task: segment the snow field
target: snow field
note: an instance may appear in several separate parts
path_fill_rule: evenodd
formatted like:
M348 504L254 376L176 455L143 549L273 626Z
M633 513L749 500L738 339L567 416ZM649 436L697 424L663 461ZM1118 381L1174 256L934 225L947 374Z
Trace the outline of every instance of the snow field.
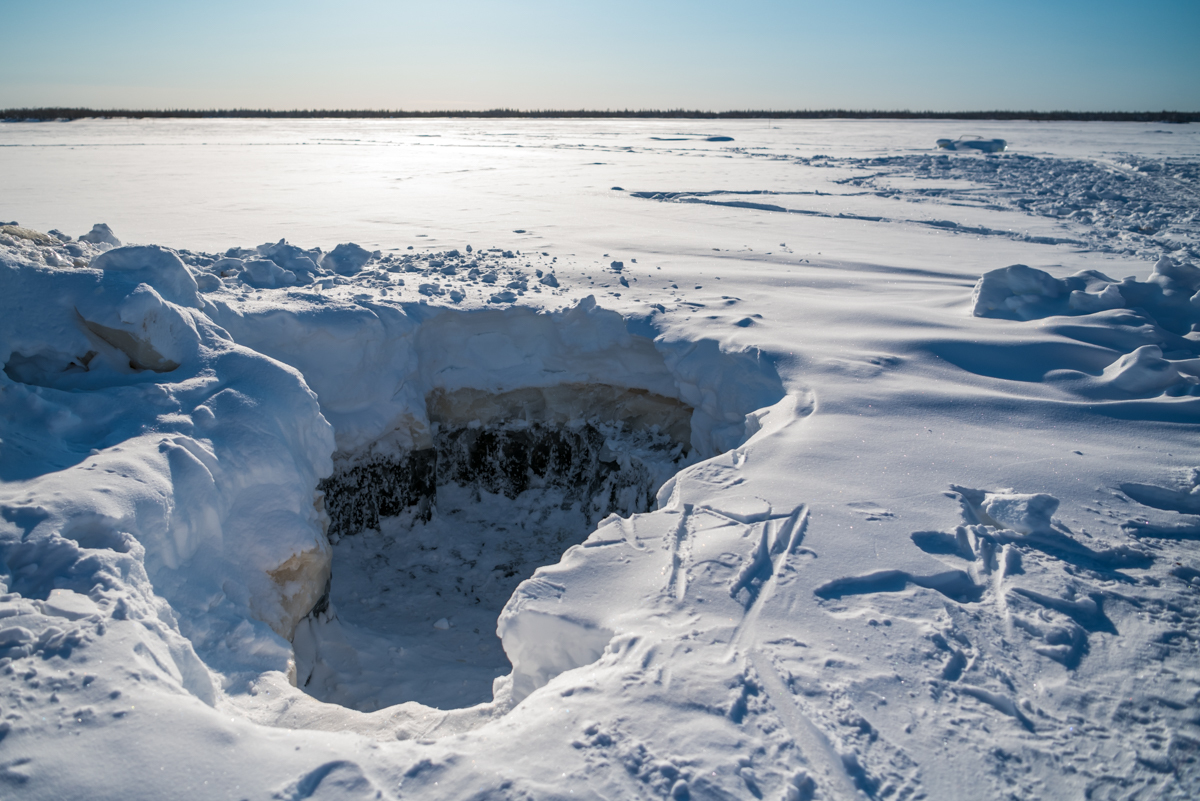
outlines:
M29 229L4 236L0 336L0 498L2 779L30 797L532 797L729 798L1192 797L1197 786L1200 617L1196 425L1197 292L1188 134L1102 126L980 130L1022 148L1037 135L1045 152L931 157L897 141L932 127L895 125L845 142L832 169L782 153L786 132L637 145L637 128L572 149L525 133L502 182L475 175L460 186L487 191L494 213L470 220L447 210L470 199L447 178L437 243L299 250L283 244L205 252L79 243L80 257ZM579 186L573 167L544 171L573 158L604 169L603 193ZM466 251L482 220L521 243ZM346 498L376 498L376 518L348 522ZM572 187L557 217L538 205L548 185ZM612 465L568 482L549 464ZM496 187L516 174L532 182L504 202ZM649 192L723 202L649 202ZM448 168L456 139L428 163Z

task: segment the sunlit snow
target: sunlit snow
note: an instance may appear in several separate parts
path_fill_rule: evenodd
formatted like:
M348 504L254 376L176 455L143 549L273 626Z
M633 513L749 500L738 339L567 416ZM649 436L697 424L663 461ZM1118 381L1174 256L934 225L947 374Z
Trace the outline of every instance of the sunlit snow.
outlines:
M1192 798L1200 786L1200 131L1196 125L1077 123L603 120L121 121L0 125L0 647L0 796L28 798ZM936 147L965 135L1007 142L1007 151Z

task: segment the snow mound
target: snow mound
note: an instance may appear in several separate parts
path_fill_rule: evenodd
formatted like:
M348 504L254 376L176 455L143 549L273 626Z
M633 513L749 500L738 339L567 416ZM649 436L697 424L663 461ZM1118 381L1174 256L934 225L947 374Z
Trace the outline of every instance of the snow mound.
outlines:
M1081 315L1121 308L1138 308L1156 324L1175 334L1185 335L1200 323L1200 268L1165 257L1156 263L1148 281L1140 282L1131 277L1118 282L1097 271L1084 271L1064 279L1056 279L1047 272L1019 264L991 271L981 277L973 290L971 312L974 316L1026 320L1055 315Z
M105 245L113 247L120 247L122 243L115 235L110 227L106 224L102 223L98 223L86 234L80 236L78 241L91 243L97 245Z
M1086 322L1046 321L1044 328L1093 347L1073 350L1075 357L1044 375L1046 379L1087 398L1118 399L1200 395L1200 268L1165 257L1158 261L1148 279L1143 282L1131 277L1118 282L1096 271L1084 271L1060 280L1044 271L1018 264L985 273L976 284L971 297L971 312L974 316L1026 321L1045 318L1084 317Z
M354 243L345 243L337 246L329 253L325 255L321 263L325 267L341 275L352 275L360 271L373 257L372 253Z
M293 271L283 269L270 259L251 259L243 262L243 270L240 274L241 279L248 285L255 288L275 288L292 285L297 282L297 276ZM226 269L230 269L227 264Z
M1007 147L1007 142L1002 139L984 139L980 137L970 137L964 136L957 139L942 138L936 141L936 146L940 149L956 151L974 151L988 153L1003 152Z
M1 500L6 520L0 539L4 560L28 567L8 579L8 590L30 599L51 599L55 589L86 595L106 614L147 624L138 636L153 650L165 649L184 686L211 703L212 684L193 648L215 664L285 668L290 654L284 639L317 599L305 597L305 581L327 569L329 551L313 501L316 480L329 472L333 438L314 397L294 370L236 344L200 310L194 282L171 250L151 247L114 249L95 259L99 268L65 270L24 264L0 256L0 292L11 298L52 298L50 302L19 304L0 321L0 421L0 474L6 482ZM248 638L260 641L252 650L241 646Z
M961 495L966 506L977 522L1003 530L1010 530L1022 534L1044 533L1052 530L1052 516L1059 506L1059 501L1054 497L1044 494L1020 494L1010 489L988 492L959 487L953 487Z

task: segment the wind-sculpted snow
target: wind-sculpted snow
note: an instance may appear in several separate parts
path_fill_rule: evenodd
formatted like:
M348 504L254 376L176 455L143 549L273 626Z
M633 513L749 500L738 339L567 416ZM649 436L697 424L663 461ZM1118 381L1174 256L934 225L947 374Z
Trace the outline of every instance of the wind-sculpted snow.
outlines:
M972 313L976 316L1027 320L1057 314L1079 315L1125 308L1136 309L1150 323L1182 338L1200 322L1200 268L1165 257L1157 262L1147 281L1142 282L1130 277L1118 282L1099 272L1088 271L1060 280L1043 271L1016 265L989 272L981 278L974 291Z
M987 205L1013 209L1062 221L1075 238L1095 250L1143 256L1165 254L1200 257L1200 221L1196 217L1194 197L1200 189L1200 177L1194 159L1155 159L1117 155L1104 160L1087 161L1018 154L994 154L981 158L963 158L945 155L905 156L865 159L851 165L872 172L841 181L846 185L868 189L883 197L898 197L945 205ZM928 181L945 180L951 185L924 189L890 187L890 178L909 177Z
M1045 244L1071 244L1096 251L1150 257L1200 258L1200 223L1194 206L1200 183L1195 160L1115 156L1104 160L1086 161L1020 154L965 155L929 154L865 158L802 157L749 153L745 155L784 160L800 166L851 175L831 178L827 190L799 190L634 191L634 197L666 202L695 203L799 215L929 227L960 235L1000 237ZM952 218L970 210L1014 211L1055 221L1058 234L1034 234L1020 228L983 225L960 219L929 218L910 213L864 213L828 207L830 200L867 196L916 203L916 210L939 209Z
M1130 277L1118 282L1097 271L1087 271L1059 280L1046 272L1018 264L988 272L978 280L972 298L972 312L975 316L1027 320L1058 316L1085 317L1086 323L1055 323L1046 327L1063 336L1095 347L1066 360L1042 378L1089 399L1115 399L1200 396L1200 339L1193 333L1200 328L1200 268L1165 257L1159 260L1145 283Z
M314 174L344 176L355 203L284 231L269 191L248 248L223 241L188 250L141 244L120 223L68 222L81 238L4 224L0 244L0 798L623 798L724 799L1193 798L1200 784L1200 468L1194 181L1191 128L981 125L980 135L1009 140L1007 154L929 153L950 124L867 126L660 121L520 130L439 122L433 138L384 121L327 162L334 145L300 148ZM188 171L214 128L172 129L170 156ZM225 232L198 177L186 217ZM90 122L43 136L119 135ZM28 170L8 150L0 152L9 180L28 180ZM361 176L373 171L388 188L377 196ZM114 209L138 194L112 186ZM360 237L366 216L388 234ZM155 145L126 149L153 164ZM79 197L59 185L64 210Z

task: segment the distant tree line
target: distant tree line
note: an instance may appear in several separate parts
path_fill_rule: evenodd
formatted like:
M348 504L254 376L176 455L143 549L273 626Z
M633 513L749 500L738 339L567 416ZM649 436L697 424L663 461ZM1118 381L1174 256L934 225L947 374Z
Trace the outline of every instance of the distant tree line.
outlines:
M709 119L919 119L1145 122L1181 123L1200 122L1200 112L1160 111L1129 112L1017 111L975 111L971 112L817 110L768 111L764 110L710 111L678 109L661 110L540 110L495 109L472 111L340 110L189 109L146 110L67 108L22 108L0 110L0 119L7 121L40 120L74 120L86 118L169 118L192 119L223 118L312 119L341 118L349 119L426 118L530 118L563 119L620 118Z

